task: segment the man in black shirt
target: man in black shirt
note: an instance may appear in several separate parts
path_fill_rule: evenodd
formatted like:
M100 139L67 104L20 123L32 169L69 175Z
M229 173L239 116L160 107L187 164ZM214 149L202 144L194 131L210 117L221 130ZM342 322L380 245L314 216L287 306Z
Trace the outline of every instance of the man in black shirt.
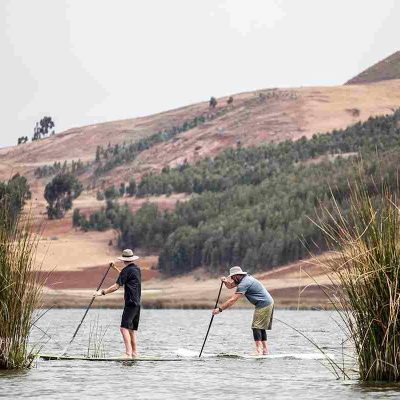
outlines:
M132 358L137 356L137 351L136 332L138 328L140 316L141 288L141 272L139 267L132 262L140 258L134 255L132 249L126 249L118 259L124 262L124 267L120 273L118 278L115 284L106 289L100 290L94 294L97 296L111 293L117 290L122 286L124 286L124 292L125 306L123 311L120 329L125 345L125 356L128 358Z

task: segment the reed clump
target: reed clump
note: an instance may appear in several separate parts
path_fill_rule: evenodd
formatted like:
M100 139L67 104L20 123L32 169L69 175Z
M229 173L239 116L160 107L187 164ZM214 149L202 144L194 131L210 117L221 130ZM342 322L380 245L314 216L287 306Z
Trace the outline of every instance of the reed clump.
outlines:
M33 314L40 302L43 283L35 266L35 256L39 237L32 232L30 218L18 216L10 217L9 204L3 199L0 203L0 369L19 369L29 367L32 361L32 351L28 347L28 340L33 321Z
M106 354L104 342L105 338L108 328L108 326L104 327L99 324L98 317L94 322L90 324L90 328L89 335L87 352L86 356L89 358L105 358Z
M332 256L323 262L328 271L334 290L328 294L333 305L339 312L345 329L354 346L360 379L364 381L382 381L393 382L400 381L400 211L398 207L398 189L386 183L382 178L378 184L364 176L350 184L350 211L346 216L341 212L339 205L334 202L334 207L329 210L325 209L324 216L319 219L318 224L325 233L332 248Z

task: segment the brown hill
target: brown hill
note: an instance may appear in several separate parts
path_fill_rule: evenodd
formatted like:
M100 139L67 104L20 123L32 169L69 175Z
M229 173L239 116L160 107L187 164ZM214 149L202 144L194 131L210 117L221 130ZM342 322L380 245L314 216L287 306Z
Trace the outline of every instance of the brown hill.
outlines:
M398 51L383 60L382 60L370 67L365 70L355 77L346 82L346 85L353 84L363 84L375 82L383 81L387 80L400 79L400 51Z
M217 109L224 111L220 116L142 152L134 162L114 169L102 178L109 182L118 183L133 176L138 176L144 171L151 169L159 170L166 165L176 165L186 160L190 162L208 156L214 156L228 147L236 146L238 139L244 147L268 142L289 139L295 140L303 136L309 137L318 132L326 132L336 128L343 128L358 121L363 121L374 115L390 113L400 106L400 80L392 80L366 85L350 85L334 87L318 87L287 89L271 89L235 95L232 105L227 105L226 98L219 98ZM65 160L77 160L94 161L96 146L126 142L130 143L164 129L179 126L195 117L209 112L208 103L204 102L146 117L106 123L71 129L46 139L18 146L0 149L0 179L9 178L11 174L18 171L25 174L33 181L33 171L37 166ZM92 178L89 173L81 177L84 181ZM36 183L40 192L45 180Z

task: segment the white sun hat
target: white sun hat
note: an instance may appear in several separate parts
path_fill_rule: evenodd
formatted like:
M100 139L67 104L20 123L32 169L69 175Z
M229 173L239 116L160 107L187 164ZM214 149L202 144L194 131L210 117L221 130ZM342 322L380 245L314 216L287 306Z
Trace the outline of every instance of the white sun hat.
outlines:
M247 272L244 272L241 268L240 266L235 266L231 268L230 267L230 272L228 277L232 277L234 275L247 275Z
M122 255L121 257L117 257L118 260L125 261L134 261L140 258L141 257L136 256L131 249L125 249L124 251L123 249Z

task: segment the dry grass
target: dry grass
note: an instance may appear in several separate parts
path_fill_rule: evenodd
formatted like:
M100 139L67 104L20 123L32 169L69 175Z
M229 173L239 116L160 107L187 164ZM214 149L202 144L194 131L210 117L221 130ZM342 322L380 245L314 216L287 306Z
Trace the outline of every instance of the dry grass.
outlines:
M331 277L334 291L326 291L334 307L338 310L345 330L352 342L356 353L360 379L364 381L400 381L400 217L397 190L392 189L382 179L379 185L367 178L360 178L351 184L351 212L344 216L336 203L332 211L325 209L324 217L319 220L318 224L325 233L331 245L339 250L332 257L323 263Z
M7 202L2 201L0 209L0 369L21 369L29 366L32 360L28 345L29 334L33 323L33 314L40 302L43 283L39 278L34 264L35 254L38 242L38 236L32 233L29 217L22 220L18 217L17 221L10 221Z

